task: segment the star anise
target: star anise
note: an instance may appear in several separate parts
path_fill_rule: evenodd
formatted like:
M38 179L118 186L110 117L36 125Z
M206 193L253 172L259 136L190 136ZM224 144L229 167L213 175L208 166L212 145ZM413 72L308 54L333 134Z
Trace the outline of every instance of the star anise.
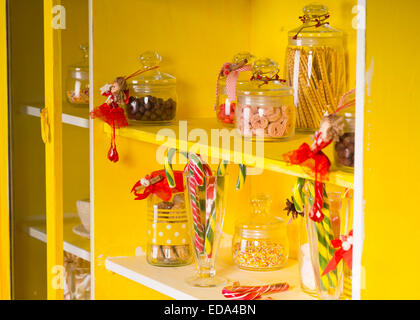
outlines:
M287 211L287 215L288 217L290 213L292 215L293 219L296 219L300 214L303 218L304 214L303 212L298 212L295 207L294 203L294 199L292 195L291 200L287 199L286 202L286 208L283 209L286 211Z

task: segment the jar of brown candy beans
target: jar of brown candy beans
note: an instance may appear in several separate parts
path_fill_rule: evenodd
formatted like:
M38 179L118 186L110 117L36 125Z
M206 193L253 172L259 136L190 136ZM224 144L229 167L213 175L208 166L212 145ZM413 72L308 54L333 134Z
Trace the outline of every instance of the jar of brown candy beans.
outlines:
M129 101L126 107L126 114L131 124L147 124L158 125L167 124L174 120L176 116L177 105L176 78L168 74L160 72L158 68L144 73L130 80L128 84L130 93ZM151 67L159 65L161 58L156 52L148 51L142 54L139 59L145 69Z
M344 131L343 135L339 137L339 141L335 142L334 149L334 154L336 166L343 171L354 172L354 163L355 141L355 109L353 105L353 107L344 109L338 112L337 114L343 117L345 121Z
M279 80L265 82L258 80L253 80L238 85L238 105L236 109L236 120L235 125L241 135L257 140L273 141L292 137L295 133L296 111L294 104L293 89L285 85ZM271 68L276 68L277 64L271 60L267 59L262 59L253 62L253 69L257 70L263 68L264 74L269 73Z

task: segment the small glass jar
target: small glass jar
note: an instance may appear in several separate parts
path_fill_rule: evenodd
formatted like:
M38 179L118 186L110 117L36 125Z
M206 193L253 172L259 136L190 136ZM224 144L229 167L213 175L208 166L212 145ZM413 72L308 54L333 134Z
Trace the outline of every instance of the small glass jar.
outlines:
M227 94L226 87L226 76L222 76L219 80L219 92L217 104L216 109L216 116L218 120L222 123L227 126L233 126L235 121L235 112L237 101L230 101ZM249 64L254 57L251 53L247 52L242 52L235 55L232 60L232 63L237 64L246 59ZM251 75L247 72L240 72L238 78L237 82L237 86L239 86L250 79Z
M150 194L148 198L147 225L147 260L149 264L157 266L165 266L169 267L189 265L192 261L192 254L190 246L190 238L188 232L188 221L185 203L184 192L174 192L170 201L164 201L155 194Z
M258 80L253 80L238 85L238 105L236 109L236 121L235 125L241 135L257 140L273 141L292 137L295 132L296 110L294 104L293 89L285 85L279 80L270 81L266 82ZM269 59L262 59L254 62L252 67L254 74L277 74L278 66L275 62Z
M354 172L354 164L355 142L355 110L354 106L340 110L337 114L344 118L344 134L338 138L340 140L334 143L334 153L335 163L338 169L349 172Z
M298 130L304 132L313 132L319 129L320 123L325 113L333 113L341 96L346 90L347 80L344 45L343 32L330 26L327 22L329 15L328 8L321 4L312 3L303 8L303 25L288 32L288 43L286 54L285 78L289 86L293 88L295 103L297 110L297 120L296 125Z
M160 72L158 68L144 73L134 78L128 82L130 98L126 108L126 115L132 124L137 124L159 125L168 124L176 118L177 105L176 78L168 74ZM162 59L156 52L148 51L142 54L139 59L144 69L159 65Z
M66 83L66 93L67 99L70 103L74 105L85 106L89 106L89 58L88 51L89 47L86 45L81 45L80 48L83 53L83 60L80 62L70 67L69 70Z
M278 217L274 217L270 215L271 198L267 195L260 195L255 197L251 200L252 210L250 217L238 223L235 227L235 233L232 244L232 257L235 264L241 269L255 271L267 271L279 269L286 265L288 260L289 248L286 225L282 219Z

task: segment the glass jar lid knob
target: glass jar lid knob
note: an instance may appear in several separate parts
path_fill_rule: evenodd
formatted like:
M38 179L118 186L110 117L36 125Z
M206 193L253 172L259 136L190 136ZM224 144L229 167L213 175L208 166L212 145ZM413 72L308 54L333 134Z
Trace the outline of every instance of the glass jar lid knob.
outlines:
M235 55L234 56L232 59L232 63L234 63L236 64L246 59L249 63L254 57L254 54L253 56L250 52L244 51L242 52L240 52Z
M277 63L274 61L268 58L262 58L253 62L252 65L253 73L257 75L262 75L270 77L274 77L279 71L279 67Z
M159 65L162 60L161 56L156 52L154 51L145 51L147 52L143 52L140 56L139 59L141 63L145 69L151 67Z
M317 18L323 16L328 15L329 11L327 7L324 5L317 3L311 3L303 8L303 11L304 15L311 19Z

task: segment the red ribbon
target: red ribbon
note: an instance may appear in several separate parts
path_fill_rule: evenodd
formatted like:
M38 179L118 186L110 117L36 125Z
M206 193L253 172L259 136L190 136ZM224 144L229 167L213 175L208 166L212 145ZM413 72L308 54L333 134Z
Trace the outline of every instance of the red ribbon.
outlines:
M338 265L341 260L345 261L347 265L350 270L352 269L352 262L353 240L353 230L351 230L347 236L342 236L341 239L335 239L331 241L333 248L337 249L334 254L333 258L330 261L321 276L323 276L336 269Z
M310 212L310 218L316 222L320 222L323 220L324 216L322 212L323 202L323 186L321 180L328 180L328 174L331 164L328 158L321 150L327 146L332 142L331 140L326 142L322 141L320 131L315 135L315 140L311 148L307 143L303 143L298 149L282 155L286 162L297 165L301 165L304 170L314 177L315 181L315 197L313 205Z
M100 106L94 109L90 114L92 119L98 118L105 122L112 128L111 137L111 144L110 148L108 152L108 159L114 163L119 161L119 157L116 146L115 135L115 129L117 129L128 126L128 122L123 109L114 101L114 97L110 91L105 92L101 95L108 97L108 101ZM124 90L126 98L124 103L128 104L129 94L129 90Z
M151 180L151 179L160 175L163 179L155 184L151 184L144 189L142 193L137 192L136 188L142 185L141 180L138 181L133 187L131 191L136 196L135 200L142 200L147 198L150 194L154 194L164 201L170 201L172 196L172 192L184 192L183 179L183 175L181 171L174 171L175 183L175 188L170 188L166 178L164 170L152 172L151 176L147 175L145 178L147 180Z

